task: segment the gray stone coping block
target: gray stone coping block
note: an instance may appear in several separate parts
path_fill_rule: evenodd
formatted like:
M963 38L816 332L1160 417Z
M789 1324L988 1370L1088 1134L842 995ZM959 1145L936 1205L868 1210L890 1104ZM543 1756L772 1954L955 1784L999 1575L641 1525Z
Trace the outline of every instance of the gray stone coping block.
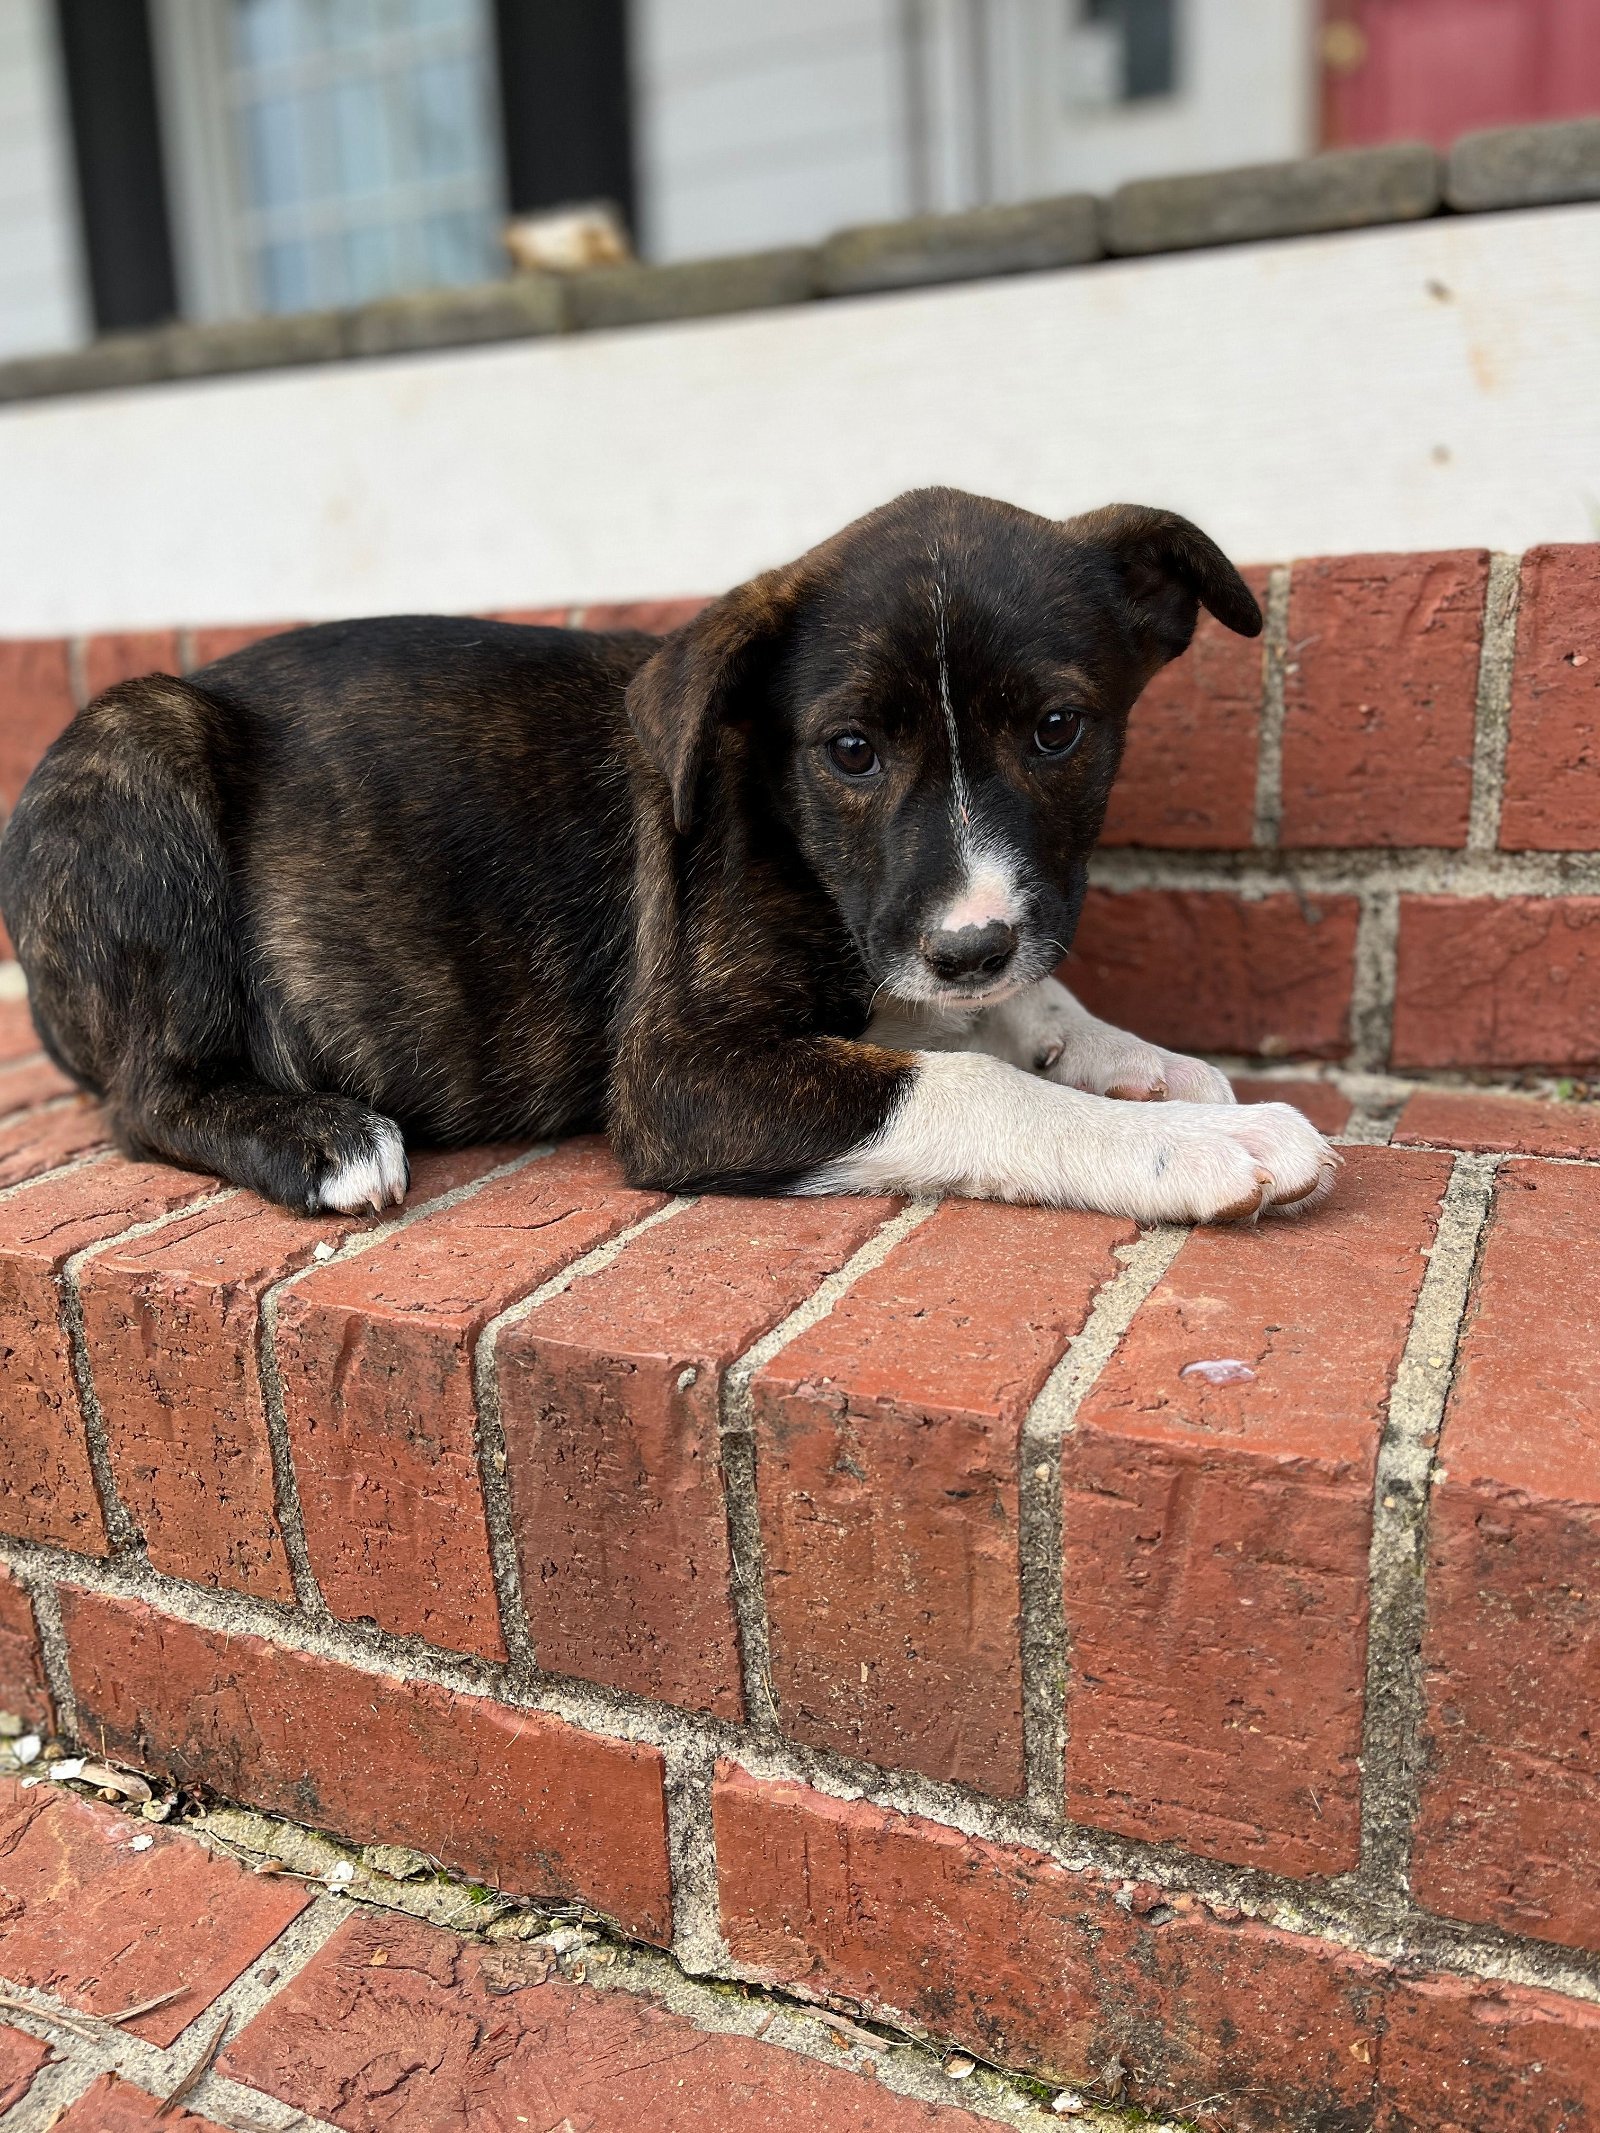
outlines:
M821 247L821 286L830 295L859 294L1086 263L1103 256L1099 203L1093 195L1077 194L1023 203L853 227L836 234Z
M1449 153L1444 195L1449 207L1462 211L1559 204L1600 198L1600 116L1563 122L1484 130L1461 137Z
M108 390L195 378L562 332L569 322L564 278L553 275L525 275L499 283L424 292L353 309L205 323L180 323L144 332L109 335L79 350L0 362L0 402Z
M432 291L379 301L344 314L347 351L356 356L373 356L560 333L567 328L569 317L564 279L552 274L525 274L497 283Z
M803 302L819 294L817 252L811 247L789 247L760 252L657 265L630 264L589 270L566 278L570 324L581 329L598 329L712 316Z
M1114 254L1141 254L1346 229L1422 218L1437 212L1441 202L1439 157L1427 144L1401 144L1376 148L1335 151L1294 162L1250 166L1188 176L1133 181L1120 187L1107 205L1107 249Z

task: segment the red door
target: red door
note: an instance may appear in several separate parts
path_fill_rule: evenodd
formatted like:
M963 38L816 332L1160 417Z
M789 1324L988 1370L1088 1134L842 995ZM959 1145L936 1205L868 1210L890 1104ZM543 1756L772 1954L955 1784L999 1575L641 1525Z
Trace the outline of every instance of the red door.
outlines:
M1600 113L1600 0L1324 0L1323 67L1325 136L1330 146L1425 138L1444 148L1459 134L1474 128Z

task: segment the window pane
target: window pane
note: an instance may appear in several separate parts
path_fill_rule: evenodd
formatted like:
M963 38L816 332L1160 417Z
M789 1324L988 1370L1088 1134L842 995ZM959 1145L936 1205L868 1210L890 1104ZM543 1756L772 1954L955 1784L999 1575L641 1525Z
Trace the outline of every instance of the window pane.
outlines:
M497 237L502 182L493 114L491 18L487 0L228 0L234 29L229 99L239 131L242 180L240 243L255 260L262 302L270 309L355 301L410 288L477 278L503 270Z
M250 106L244 112L248 183L254 202L262 207L302 200L311 189L298 100L290 97L272 97Z
M369 77L339 82L332 89L330 99L334 152L334 190L343 195L359 196L380 190L394 175L387 104L380 81Z
M261 305L265 311L275 313L293 312L311 308L314 301L310 277L311 263L308 248L298 243L265 245L259 256L258 273Z
M399 283L396 233L392 226L383 224L351 231L344 240L343 300L355 302L367 301L392 292Z
M378 36L388 25L384 18L390 11L373 0L310 0L314 11L322 18L320 25L321 39L330 49L348 48Z
M477 104L478 70L465 58L421 65L410 75L405 103L410 168L417 174L434 177L454 176L473 168L484 130Z
M1119 100L1131 102L1174 94L1177 87L1176 22L1177 0L1081 0L1081 21L1102 26L1115 35L1120 46Z
M497 267L491 235L481 215L458 213L430 217L425 227L429 281L440 285L468 283L488 277Z
M240 64L268 63L293 57L300 48L302 28L299 0L235 0L233 49Z

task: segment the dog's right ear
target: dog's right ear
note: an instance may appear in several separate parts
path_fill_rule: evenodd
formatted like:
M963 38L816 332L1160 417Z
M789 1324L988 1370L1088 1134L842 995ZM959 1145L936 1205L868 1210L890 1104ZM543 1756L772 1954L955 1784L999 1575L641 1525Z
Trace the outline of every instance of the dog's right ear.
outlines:
M768 571L719 598L666 638L661 647L635 675L626 692L626 706L633 729L646 754L666 778L670 789L675 827L681 835L690 827L705 766L715 746L718 726L751 714L758 684L803 591L804 571L797 563Z

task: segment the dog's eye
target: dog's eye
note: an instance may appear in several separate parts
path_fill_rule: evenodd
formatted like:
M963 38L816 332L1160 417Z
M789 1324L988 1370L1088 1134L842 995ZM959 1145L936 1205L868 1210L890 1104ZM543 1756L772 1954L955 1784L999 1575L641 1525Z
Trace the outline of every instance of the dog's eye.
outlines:
M1059 759L1071 754L1081 741L1086 730L1085 721L1081 713L1057 709L1047 712L1036 727L1033 736L1033 747L1038 754L1053 759Z
M834 737L828 744L828 752L834 765L848 777L863 778L871 775L881 768L880 760L871 742L860 732L845 732Z

